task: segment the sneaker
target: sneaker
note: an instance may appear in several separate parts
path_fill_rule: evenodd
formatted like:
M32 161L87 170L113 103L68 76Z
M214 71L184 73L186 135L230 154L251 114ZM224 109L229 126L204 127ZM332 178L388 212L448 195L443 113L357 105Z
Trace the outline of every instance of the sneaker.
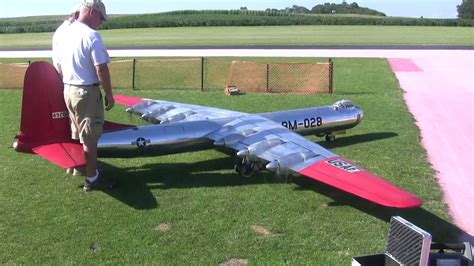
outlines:
M72 175L75 176L86 176L86 168L84 167L80 167L82 168L74 168L72 172Z
M85 180L85 182L83 187L83 191L85 192L89 192L93 190L107 190L115 188L117 184L116 183L116 182L109 180L107 180L100 175L99 175L97 179L93 182L88 181L87 177Z
M72 168L67 168L66 173L67 174L73 174L74 169Z

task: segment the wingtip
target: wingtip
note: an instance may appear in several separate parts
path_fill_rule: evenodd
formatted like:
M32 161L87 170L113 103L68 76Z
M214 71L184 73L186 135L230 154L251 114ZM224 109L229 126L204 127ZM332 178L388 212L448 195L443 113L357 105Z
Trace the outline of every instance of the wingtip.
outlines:
M415 195L393 184L388 181L357 166L339 157L334 158L329 158L315 163L300 171L299 173L317 181L324 183L379 205L392 208L407 209L420 207L424 202Z
M410 196L403 200L398 202L385 205L384 203L384 206L402 209L412 209L421 207L423 203L423 201L419 198L413 195Z
M115 94L114 96L114 100L118 103L124 105L128 107L130 107L134 105L144 101L144 99L139 97L126 95L119 94Z

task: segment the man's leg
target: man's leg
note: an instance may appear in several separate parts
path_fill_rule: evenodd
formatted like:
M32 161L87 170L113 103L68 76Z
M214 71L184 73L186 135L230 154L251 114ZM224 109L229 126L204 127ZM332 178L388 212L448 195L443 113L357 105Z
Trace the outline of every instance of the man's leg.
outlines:
M116 182L109 180L105 179L98 171L97 166L97 153L98 149L97 147L97 143L94 145L89 145L91 144L85 145L83 144L86 162L86 174L85 183L83 189L86 192L93 190L104 190L111 189L116 187Z
M95 145L83 145L85 154L86 166L86 177L91 178L97 175L97 146Z

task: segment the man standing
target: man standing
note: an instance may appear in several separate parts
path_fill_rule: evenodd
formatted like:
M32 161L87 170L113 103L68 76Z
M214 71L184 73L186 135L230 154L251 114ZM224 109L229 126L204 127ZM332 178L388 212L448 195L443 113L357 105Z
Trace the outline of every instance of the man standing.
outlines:
M77 21L70 25L64 37L68 41L61 43L60 68L63 79L66 103L71 121L72 139L79 139L84 148L86 164L86 177L84 187L85 192L95 189L111 188L113 184L104 180L97 169L97 143L102 133L104 120L104 109L102 97L99 87L101 85L105 93L105 110L109 110L114 106L114 102L108 65L110 59L101 37L96 30L107 18L105 6L100 0L86 0L81 9Z

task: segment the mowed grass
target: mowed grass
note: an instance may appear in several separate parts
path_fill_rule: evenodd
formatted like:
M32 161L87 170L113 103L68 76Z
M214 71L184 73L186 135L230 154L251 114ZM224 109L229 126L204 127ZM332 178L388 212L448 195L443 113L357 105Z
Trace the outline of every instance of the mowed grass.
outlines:
M326 26L282 26L224 27L190 27L168 28L127 29L115 30L102 30L101 33L107 47L153 46L233 45L428 45L473 45L474 41L472 37L474 33L474 27L437 27L403 26ZM1 34L0 48L51 48L52 33L32 33L30 34Z
M2 114L0 159L2 163L0 183L0 264L106 264L216 265L224 262L240 260L252 265L348 265L353 256L385 251L390 216L400 215L431 233L435 241L456 242L460 231L452 224L438 187L419 141L419 132L402 98L402 92L385 59L335 59L335 93L331 95L253 94L229 97L218 91L205 92L176 90L152 90L126 91L138 96L199 104L249 112L265 112L334 103L338 99L349 99L366 110L363 123L339 137L335 143L327 144L321 138L309 137L322 145L416 194L425 201L420 209L402 210L381 207L318 183L297 177L293 183L286 183L267 173L260 173L250 179L242 179L232 171L233 157L218 150L208 150L166 155L160 150L101 152L100 167L104 175L118 179L121 187L111 192L82 193L83 178L66 175L64 170L37 156L15 152L11 147L13 137L19 130L21 91L0 90L0 110ZM138 122L126 114L121 106L117 106L106 115L110 120L132 123Z

